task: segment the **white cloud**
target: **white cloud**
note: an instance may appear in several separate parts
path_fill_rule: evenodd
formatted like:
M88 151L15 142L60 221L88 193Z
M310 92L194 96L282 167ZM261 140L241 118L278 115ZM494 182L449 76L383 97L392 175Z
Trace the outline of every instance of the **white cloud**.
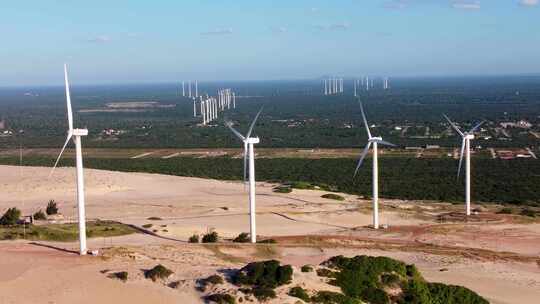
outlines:
M529 7L536 6L540 3L540 1L538 0L520 0L519 3L520 5Z
M456 9L469 10L477 10L481 8L481 6L480 1L456 0L454 1L452 1L452 7Z
M346 23L348 22L344 22L342 23L338 23L327 25L316 25L315 28L321 31L333 31L346 30L350 28L350 24Z
M203 32L200 34L203 35L211 36L216 35L225 35L232 34L233 32L232 28L223 28L219 29L216 29L211 31Z
M109 36L105 35L101 35L94 37L87 40L88 42L99 43L106 43L112 41L112 40Z

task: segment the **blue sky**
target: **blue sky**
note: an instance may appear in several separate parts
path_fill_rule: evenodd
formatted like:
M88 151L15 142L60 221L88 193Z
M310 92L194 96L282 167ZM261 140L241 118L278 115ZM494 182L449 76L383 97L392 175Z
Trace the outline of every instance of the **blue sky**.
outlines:
M62 62L69 62L73 82L84 84L101 83L160 82L186 79L215 80L282 79L318 77L325 74L350 76L361 75L419 76L434 75L484 75L540 73L540 5L538 0L276 0L203 0L199 1L179 0L108 0L78 1L26 0L3 3L0 12L0 85L62 84Z

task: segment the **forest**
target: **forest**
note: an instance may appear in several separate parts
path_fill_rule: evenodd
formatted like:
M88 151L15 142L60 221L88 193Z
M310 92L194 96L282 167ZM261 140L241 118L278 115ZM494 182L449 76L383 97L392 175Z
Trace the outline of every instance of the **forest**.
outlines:
M464 199L463 174L460 180L456 179L456 161L447 159L381 158L379 165L380 197L401 199L443 201L461 203ZM257 159L256 164L256 180L261 181L270 181L278 183L296 182L301 181L315 184L324 189L354 194L367 198L371 196L371 164L369 158L364 164L356 178L352 178L357 160L344 158L338 159L314 159L277 158L275 159ZM472 202L500 203L519 205L540 206L540 162L520 159L506 161L472 158ZM86 158L84 167L117 171L155 173L226 180L242 180L242 160L225 157L209 158L196 158L180 157L168 159L151 158L145 159L120 159ZM23 165L32 166L52 166L55 159L47 157L33 157L24 159ZM15 157L0 157L0 164L18 165L20 160ZM74 166L73 158L60 161L61 166Z

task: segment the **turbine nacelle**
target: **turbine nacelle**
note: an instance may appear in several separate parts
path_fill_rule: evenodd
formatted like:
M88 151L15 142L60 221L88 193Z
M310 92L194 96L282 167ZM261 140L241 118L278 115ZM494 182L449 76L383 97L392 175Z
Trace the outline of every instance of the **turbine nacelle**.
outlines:
M376 143L381 142L383 141L382 137L372 137L368 139L368 142L373 142L371 143L378 142Z
M250 144L256 144L260 143L260 139L257 137L250 137L245 140L245 143Z
M72 131L72 135L75 136L87 136L88 134L88 129L75 129L73 130Z
M473 140L475 138L474 134L471 134L465 133L463 137L464 139Z

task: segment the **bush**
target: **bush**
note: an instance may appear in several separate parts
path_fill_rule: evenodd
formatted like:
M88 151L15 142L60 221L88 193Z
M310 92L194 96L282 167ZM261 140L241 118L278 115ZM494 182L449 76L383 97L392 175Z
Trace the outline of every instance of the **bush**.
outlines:
M311 272L313 271L313 267L310 265L305 265L301 267L301 272Z
M365 289L362 295L362 300L363 300L371 304L386 304L390 303L390 300L387 294L384 290L377 288L369 288Z
M188 242L191 243L199 243L199 235L197 234L193 234L193 235L189 237Z
M242 243L246 243L250 242L250 239L248 233L242 232L234 239L233 238L233 242Z
M292 192L292 188L289 186L278 186L273 188L273 192L278 193L290 193Z
M124 271L120 271L122 272L116 272L108 275L109 278L118 279L124 282L126 282L128 278L128 272Z
M145 224L143 225L142 226L142 227L147 229L152 227L154 225L152 224Z
M147 220L160 221L163 219L159 217L148 217Z
M489 304L489 302L478 295L474 292L464 287L451 285L447 285L439 283L428 283L428 288L430 292L431 298L432 303L437 304L441 303L448 304Z
M15 208L9 208L0 219L0 225L5 225L9 226L16 225L18 222L21 215L21 211L18 209L14 207Z
M33 217L34 220L46 220L47 218L45 213L41 210L40 210L34 214Z
M50 200L47 205L46 210L46 214L49 215L53 215L58 214L58 210L57 204L54 200Z
M513 212L512 208L511 208L506 207L501 209L496 213L499 214L512 214Z
M427 284L423 280L417 279L411 279L405 287L403 291L403 297L400 302L404 304L432 304L430 291ZM447 302L441 302L441 303L447 304Z
M148 278L152 280L152 281L156 281L158 279L165 279L169 277L173 272L162 265L160 264L149 270L146 270L144 274L146 278Z
M332 304L358 304L361 303L357 300L353 298L348 297L340 293L328 291L319 291L318 293L311 298L311 301L315 303Z
M256 287L258 288L253 288L253 295L260 301L266 301L270 299L276 298L276 294L275 292L272 288L264 287Z
M217 294L213 294L206 297L206 300L209 302L213 302L219 304L235 304L236 302L235 298L232 296L228 294L219 293Z
M397 275L392 273L390 274L384 274L381 276L381 280L382 284L387 285L394 285L400 282L400 277Z
M536 217L536 212L533 210L526 208L521 210L520 215L530 217Z
M330 193L331 194L325 194L321 196L322 198L336 200L340 201L344 201L345 199L344 197L339 195Z
M311 190L316 188L315 186L310 183L306 182L294 182L289 185L293 188L298 189L304 189Z
M217 242L219 237L217 232L213 231L212 232L205 234L202 239L202 243L215 243Z
M276 244L277 242L276 240L272 239L264 239L266 240L257 241L257 243L264 244Z
M200 285L196 288L203 293L206 289L208 285L216 285L223 284L224 282L223 278L221 276L217 275L212 275L208 277L203 279L197 280L198 285Z
M305 302L310 302L310 297L306 291L301 287L297 286L298 287L294 287L289 290L288 295L298 298L304 301Z
M233 276L233 282L238 285L248 285L258 287L271 288L290 283L292 279L293 268L290 265L280 266L279 261L273 260L249 263L245 266Z

